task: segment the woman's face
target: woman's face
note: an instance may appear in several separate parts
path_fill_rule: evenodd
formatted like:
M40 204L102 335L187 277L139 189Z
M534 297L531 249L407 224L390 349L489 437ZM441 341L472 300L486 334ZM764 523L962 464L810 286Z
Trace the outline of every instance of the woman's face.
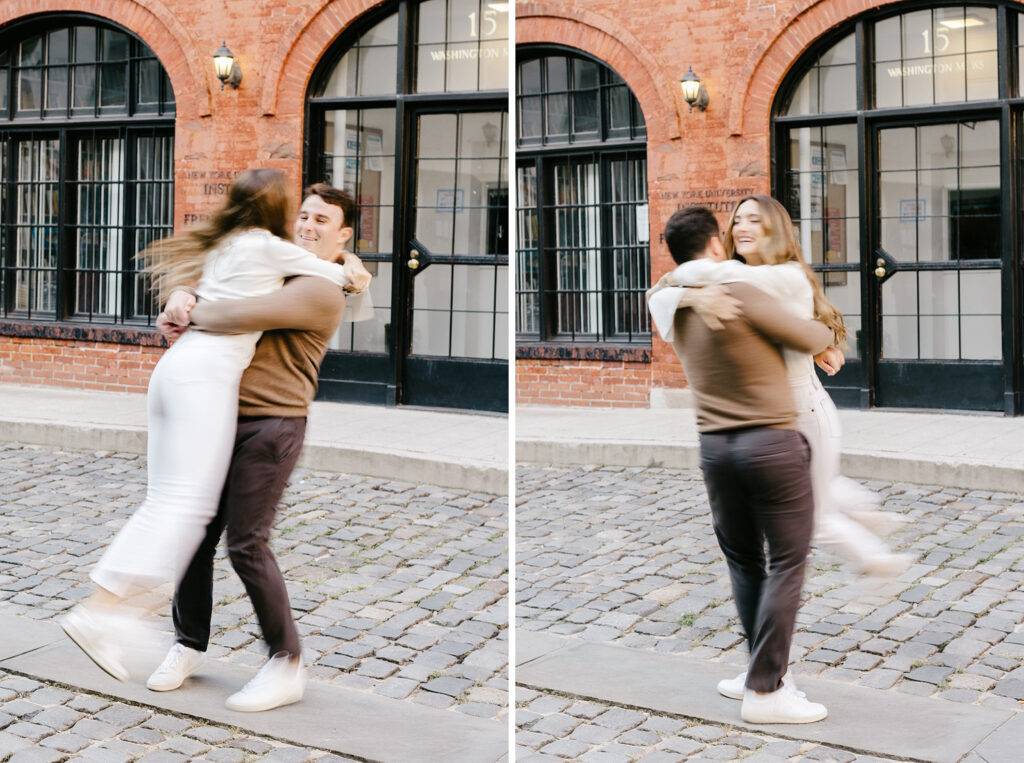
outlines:
M736 252L750 265L761 265L762 261L759 253L761 242L767 236L762 222L761 211L758 203L752 199L748 199L741 204L736 211L732 229L732 237Z

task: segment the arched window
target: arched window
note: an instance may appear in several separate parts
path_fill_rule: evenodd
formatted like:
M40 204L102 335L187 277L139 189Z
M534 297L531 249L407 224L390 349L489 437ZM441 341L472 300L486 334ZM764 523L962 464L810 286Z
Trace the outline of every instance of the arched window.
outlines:
M4 317L98 323L149 322L155 314L153 297L134 255L155 239L172 231L174 98L167 75L151 50L132 34L99 20L46 18L15 26L0 35L0 244L2 311Z
M1010 187L1018 182L1004 165L1004 157L1018 151L1004 107L1017 111L1020 91L1018 41L1022 18L1012 3L897 7L869 13L822 39L794 68L778 94L774 116L776 192L788 204L805 255L820 274L827 296L842 310L852 331L847 368L831 382L834 396L846 403L1003 410L1017 385L1009 371L1015 353L1013 301L1003 298L1018 286L1012 242L1019 239L1018 213L1010 208Z
M650 279L645 124L637 100L623 80L606 65L569 49L522 49L517 54L517 178L518 188L516 273L517 333L520 354L547 353L545 347L531 348L531 342L571 345L607 345L636 344L650 346L650 325L643 297Z
M325 363L320 387L337 398L498 409L507 409L508 259L508 141L507 136L508 4L474 0L400 0L376 11L339 40L317 69L308 95L310 142L305 173L308 182L326 181L354 193L358 205L354 250L376 274L371 288L377 319L341 327Z

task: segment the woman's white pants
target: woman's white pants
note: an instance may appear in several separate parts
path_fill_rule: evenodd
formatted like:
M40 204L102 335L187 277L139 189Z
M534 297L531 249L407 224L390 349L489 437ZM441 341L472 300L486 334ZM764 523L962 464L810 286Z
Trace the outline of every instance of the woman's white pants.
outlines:
M212 335L193 330L186 333L162 356L151 376L148 393L148 482L146 498L115 538L90 576L100 586L122 597L169 582L178 582L204 536L208 523L215 516L231 457L237 422L238 389L241 376L251 359L257 335Z
M858 484L840 476L841 423L835 405L813 371L804 378L790 380L794 401L798 411L797 429L807 438L811 452L811 472L815 506L815 542L828 546L862 567L882 555L889 555L889 550L879 538L847 514L852 511L876 509L878 500L875 495Z

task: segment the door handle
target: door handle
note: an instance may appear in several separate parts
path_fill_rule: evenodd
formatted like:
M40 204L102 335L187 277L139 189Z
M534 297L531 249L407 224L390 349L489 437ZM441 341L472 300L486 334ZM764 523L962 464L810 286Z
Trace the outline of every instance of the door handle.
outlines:
M880 248L875 251L876 257L875 267L873 272L878 280L879 284L883 283L895 274L899 269L899 263L883 249Z

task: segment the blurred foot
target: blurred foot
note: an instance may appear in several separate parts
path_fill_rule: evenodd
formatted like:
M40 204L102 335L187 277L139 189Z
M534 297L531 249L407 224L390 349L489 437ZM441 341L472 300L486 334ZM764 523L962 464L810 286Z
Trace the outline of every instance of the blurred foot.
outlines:
M914 557L907 554L886 553L872 556L861 565L861 574L872 577L892 579L897 577L908 569L913 562Z
M254 678L247 683L241 690L227 698L226 705L229 709L245 712L260 712L300 701L303 695L305 680L305 675L300 659L293 659L286 653L282 652L269 660Z
M175 642L162 662L149 678L146 685L152 691L170 691L179 688L187 677L196 671L205 661L206 657L205 653L190 648Z
M910 520L902 515L891 512L876 510L852 510L846 514L852 519L874 534L883 537L890 535L908 524Z
M125 616L104 612L100 612L80 604L76 606L59 619L59 623L64 631L85 654L99 667L113 677L121 681L127 681L130 676L122 661L120 639L126 629Z

